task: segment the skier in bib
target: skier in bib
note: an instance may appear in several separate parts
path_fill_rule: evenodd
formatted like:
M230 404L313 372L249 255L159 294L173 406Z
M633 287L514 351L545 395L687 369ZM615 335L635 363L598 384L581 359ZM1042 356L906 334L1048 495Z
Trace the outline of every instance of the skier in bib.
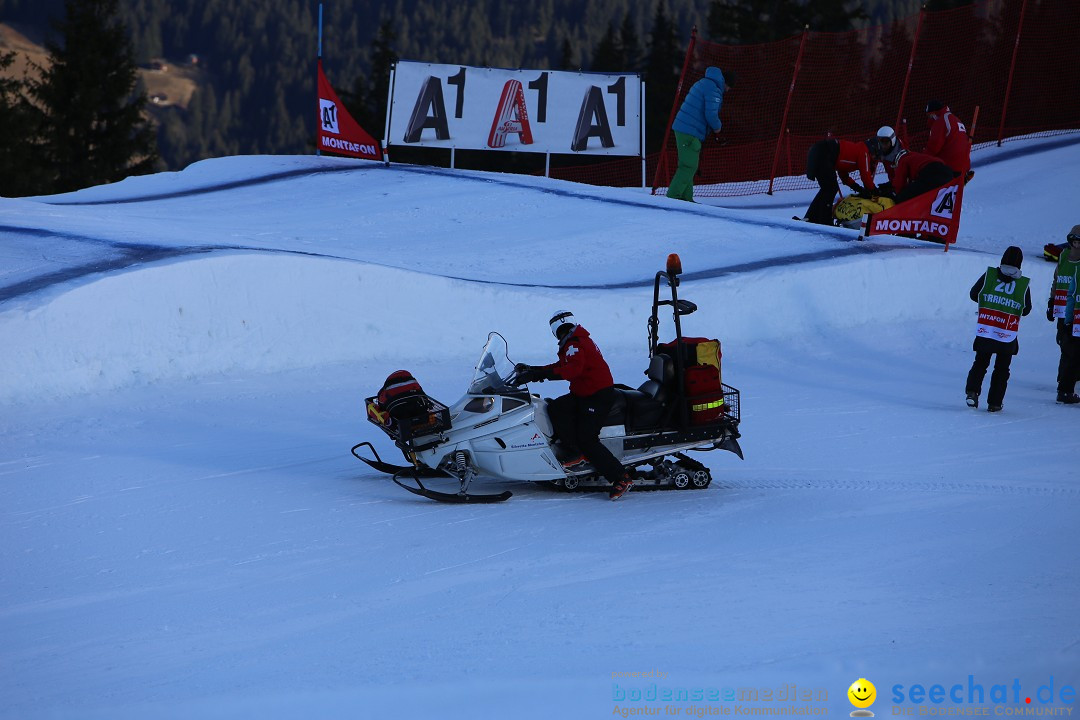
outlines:
M1076 301L1080 282L1080 225L1075 225L1067 235L1068 247L1062 250L1059 256L1047 308L1047 319L1052 322L1057 321L1056 339L1061 352L1057 377L1057 402L1065 404L1080 404L1080 398L1074 390L1080 375L1080 316L1080 302Z
M1021 317L1029 314L1032 307L1028 278L1020 273L1023 256L1020 247L1010 246L1004 251L999 267L989 267L970 290L970 298L978 304L978 317L973 349L976 357L967 376L966 389L967 406L977 409L983 381L992 357L996 355L987 401L987 411L992 412L1001 411L1009 377L1012 358L1018 351L1017 334Z

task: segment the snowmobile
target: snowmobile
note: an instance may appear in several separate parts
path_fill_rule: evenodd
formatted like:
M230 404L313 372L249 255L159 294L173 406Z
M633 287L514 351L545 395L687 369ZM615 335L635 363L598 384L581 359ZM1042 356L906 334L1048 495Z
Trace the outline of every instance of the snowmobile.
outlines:
M367 398L368 418L394 441L410 465L399 466L383 461L369 441L353 446L352 454L376 470L391 475L394 482L410 492L436 501L455 503L486 503L506 501L513 493L477 494L468 492L475 478L481 477L504 481L530 481L564 491L608 488L608 483L588 462L566 470L560 461L560 448L547 413L547 400L523 387L502 335L491 331L464 396L450 407L428 396L405 370L392 374L380 394ZM712 482L711 470L686 452L722 449L743 457L739 444L740 392L719 380L719 341L683 337L681 319L697 310L695 304L677 296L682 263L672 254L665 270L656 273L648 328L649 360L646 381L637 389L616 385L619 394L599 437L632 477L635 489L705 489ZM673 313L675 340L659 343L660 312L669 309ZM426 486L438 478L457 480L457 492L443 492ZM662 282L670 290L670 299L661 299ZM703 363L699 361L702 348L709 349ZM359 453L366 446L372 458Z

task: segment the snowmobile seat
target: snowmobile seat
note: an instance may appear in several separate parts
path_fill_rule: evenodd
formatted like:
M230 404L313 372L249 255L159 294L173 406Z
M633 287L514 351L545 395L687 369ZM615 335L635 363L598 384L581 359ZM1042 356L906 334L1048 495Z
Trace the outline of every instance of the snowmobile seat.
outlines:
M639 387L639 391L662 404L670 400L675 371L673 359L666 354L658 353L651 358L649 367L646 373L648 379Z
M616 385L617 395L612 407L604 421L603 426L624 425L632 429L654 428L660 425L664 415L664 402L670 395L671 381L674 375L673 362L668 355L658 354L651 360L648 372L649 379L637 390L623 385Z

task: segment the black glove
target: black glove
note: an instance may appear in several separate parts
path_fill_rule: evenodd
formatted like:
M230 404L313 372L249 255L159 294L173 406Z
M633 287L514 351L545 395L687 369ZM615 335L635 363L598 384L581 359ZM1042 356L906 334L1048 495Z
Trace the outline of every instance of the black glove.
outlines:
M878 186L877 191L877 195L880 197L884 197L895 198L895 192L892 186L890 181Z
M854 182L848 185L853 194L859 197L868 197L868 195L865 195L866 191L863 187Z
M1048 303L1046 314L1047 320L1053 323L1055 319L1052 305Z
M513 384L518 385L534 382L542 381L548 378L545 368L532 366L521 363L515 366L515 376Z

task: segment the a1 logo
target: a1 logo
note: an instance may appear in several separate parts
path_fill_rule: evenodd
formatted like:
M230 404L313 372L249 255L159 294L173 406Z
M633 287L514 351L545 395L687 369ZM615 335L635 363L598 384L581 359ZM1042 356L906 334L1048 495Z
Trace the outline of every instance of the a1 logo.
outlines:
M338 122L338 116L336 104L332 101L320 98L320 113L322 129L333 134L340 134Z

